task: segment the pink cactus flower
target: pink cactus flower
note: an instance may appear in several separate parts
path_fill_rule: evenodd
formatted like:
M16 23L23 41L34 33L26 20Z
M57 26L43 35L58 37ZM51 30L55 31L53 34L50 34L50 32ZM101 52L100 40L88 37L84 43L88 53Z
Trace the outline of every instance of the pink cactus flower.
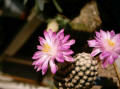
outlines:
M100 53L101 53L99 56L99 57L102 62L102 64L103 68L107 67L107 64L113 64L115 60L119 57L120 57L119 54L120 56L120 34L115 34L115 32L113 31L108 32L110 31L108 31L106 32L102 30L99 31L101 32L96 32L96 36L95 39L91 40L88 41L89 48L90 47L94 47L93 52L92 50L91 56L95 56Z
M38 71L42 70L42 75L43 75L47 72L48 66L49 63L50 65L51 71L54 75L56 73L57 69L57 65L55 63L55 59L57 62L61 62L61 63L65 61L68 61L73 62L74 60L71 55L74 53L71 49L70 51L70 46L74 44L75 42L75 40L71 39L73 40L69 40L70 36L71 35L68 35L64 36L64 29L62 29L62 30L57 33L57 35L54 31L53 33L52 30L47 31L49 32L45 31L44 32L44 37L46 38L40 37L39 38L40 45L37 46L37 49L40 51L35 52L35 53L32 58L32 59L36 60L33 63L33 64L37 70Z

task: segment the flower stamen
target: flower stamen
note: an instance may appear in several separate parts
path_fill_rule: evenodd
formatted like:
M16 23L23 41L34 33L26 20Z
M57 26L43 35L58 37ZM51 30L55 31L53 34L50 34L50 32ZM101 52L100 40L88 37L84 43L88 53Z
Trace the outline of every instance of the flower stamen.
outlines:
M46 42L43 46L43 47L42 51L45 52L49 52L51 48Z
M115 44L114 42L109 39L107 39L108 44L113 47Z

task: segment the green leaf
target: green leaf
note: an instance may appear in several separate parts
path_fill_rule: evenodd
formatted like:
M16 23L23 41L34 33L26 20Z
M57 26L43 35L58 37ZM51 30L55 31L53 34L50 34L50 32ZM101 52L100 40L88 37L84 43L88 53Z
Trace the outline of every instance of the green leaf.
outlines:
M24 0L24 6L28 1L29 0Z
M63 12L63 11L60 6L56 1L57 0L53 0L53 3L58 11L61 13Z
M41 11L45 10L44 9L45 0L37 0L38 6L38 7L40 10Z

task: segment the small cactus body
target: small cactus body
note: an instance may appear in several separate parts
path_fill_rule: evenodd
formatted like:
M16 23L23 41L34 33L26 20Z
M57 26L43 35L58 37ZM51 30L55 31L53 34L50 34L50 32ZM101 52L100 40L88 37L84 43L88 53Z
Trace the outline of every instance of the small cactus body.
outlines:
M54 78L54 83L58 89L86 89L93 85L94 81L95 80L96 80L97 73L97 69L98 65L97 64L97 60L91 59L93 58L89 55L91 54L85 53L78 53L78 54L74 56L75 62L73 63L65 63L60 67L58 71L55 75Z

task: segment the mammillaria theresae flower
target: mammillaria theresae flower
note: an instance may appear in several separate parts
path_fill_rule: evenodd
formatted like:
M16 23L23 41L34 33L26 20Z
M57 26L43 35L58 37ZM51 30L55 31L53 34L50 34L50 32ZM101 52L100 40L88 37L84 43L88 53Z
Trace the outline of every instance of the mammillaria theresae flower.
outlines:
M115 34L115 32L113 31L108 32L110 31L108 31L106 32L102 30L99 31L101 32L96 32L96 36L94 40L90 40L89 39L88 44L90 47L94 47L93 52L92 50L91 56L95 56L99 53L101 53L99 56L99 57L102 62L102 65L104 69L107 65L108 64L113 64L115 60L119 57L120 57L119 54L120 56L120 34Z
M71 39L73 40L68 40L70 37L70 35L68 35L64 36L64 29L62 29L62 30L57 33L57 35L54 31L53 33L52 30L47 31L49 32L45 31L44 30L44 34L45 38L41 37L39 37L40 46L39 44L37 47L37 49L40 51L35 52L35 53L32 58L32 59L36 60L33 63L33 64L37 70L38 71L42 70L42 75L43 75L47 72L48 66L48 64L50 64L51 70L52 73L55 74L57 70L57 65L55 63L55 59L58 62L64 62L65 59L65 61L69 61L73 62L74 60L71 55L72 53L73 55L73 51L71 49L70 51L70 46L74 44L75 42L75 40Z

